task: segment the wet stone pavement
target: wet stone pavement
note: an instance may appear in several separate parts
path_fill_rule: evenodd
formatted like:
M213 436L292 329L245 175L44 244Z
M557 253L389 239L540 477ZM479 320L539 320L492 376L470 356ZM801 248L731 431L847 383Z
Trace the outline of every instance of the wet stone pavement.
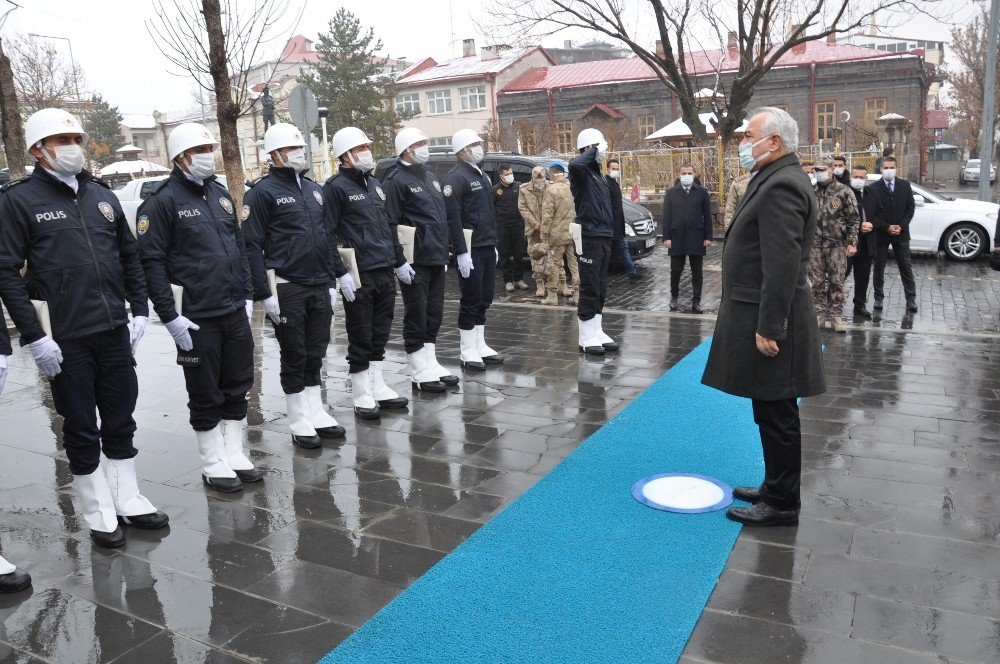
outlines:
M466 375L457 366L456 304L449 300L438 355L464 382L444 395L411 394L397 315L386 363L387 381L412 400L408 410L363 423L351 414L342 313L338 313L325 370L324 398L348 433L345 441L308 452L292 446L286 431L276 343L259 310L255 318L257 376L252 393L247 448L267 479L233 496L204 488L171 339L159 322L151 323L139 354L138 467L143 492L172 518L169 532L129 531L125 548L110 552L91 546L59 439L61 421L28 353L17 348L0 405L0 542L3 554L33 575L33 591L0 597L0 662L312 662L320 658L553 467L712 332L712 315L667 314L659 276L633 285L620 273L612 278L610 301L627 313L607 313L604 327L624 345L621 353L602 360L583 359L575 349L576 323L571 309L501 302L492 309L487 341L508 358L504 366ZM921 310L910 332L858 327L843 335L823 333L829 392L802 405L804 445L803 514L799 528L744 529L686 650L684 662L1000 662L1000 373L1000 339L982 334L949 334ZM972 271L945 284L996 303L996 287L964 279L978 268L959 266ZM706 304L717 302L717 275L706 279ZM642 262L653 275L662 251Z

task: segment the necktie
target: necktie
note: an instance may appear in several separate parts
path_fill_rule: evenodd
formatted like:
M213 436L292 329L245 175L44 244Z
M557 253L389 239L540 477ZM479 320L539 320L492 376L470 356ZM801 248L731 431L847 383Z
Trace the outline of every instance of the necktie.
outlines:
M894 194L894 180L890 180L889 182L889 186L890 194Z

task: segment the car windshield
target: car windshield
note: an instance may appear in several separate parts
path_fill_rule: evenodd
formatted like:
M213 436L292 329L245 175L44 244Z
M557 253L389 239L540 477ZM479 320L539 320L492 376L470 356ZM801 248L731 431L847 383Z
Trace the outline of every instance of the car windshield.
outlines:
M939 203L948 200L955 200L953 199L946 199L941 196L921 187L911 183L911 187L914 194L918 194L922 196L927 200L932 202Z
M969 160L967 163L967 167L979 167L980 165L980 160L976 159L977 160Z

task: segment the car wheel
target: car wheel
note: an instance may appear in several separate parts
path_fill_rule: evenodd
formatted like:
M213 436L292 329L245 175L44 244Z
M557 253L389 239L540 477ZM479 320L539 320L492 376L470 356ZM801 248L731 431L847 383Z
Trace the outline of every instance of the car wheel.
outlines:
M942 243L945 253L950 259L961 261L971 261L980 255L987 243L987 239L983 229L973 223L958 223L951 227L945 232Z

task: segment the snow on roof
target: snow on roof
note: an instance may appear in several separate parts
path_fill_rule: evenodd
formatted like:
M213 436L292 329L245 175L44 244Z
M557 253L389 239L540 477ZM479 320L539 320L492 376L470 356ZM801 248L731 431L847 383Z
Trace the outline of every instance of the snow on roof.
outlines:
M516 78L502 90L500 94L578 87L609 83L656 79L657 75L651 67L636 56L620 59L532 68ZM841 43L830 44L824 40L807 42L788 51L777 61L775 67L795 67L851 61L906 57L919 57L909 53L891 53L864 47ZM688 73L713 74L721 61L721 71L736 71L739 66L738 51L734 49L716 49L687 54Z
M126 160L114 162L100 168L101 176L105 176L119 174L140 174L169 173L170 169L155 163L143 160Z
M117 153L126 154L130 154L137 153L142 151L142 149L138 147L131 144L127 144L114 151Z
M908 119L904 116L894 112L892 113L888 113L877 118L879 120L904 120Z
M122 124L131 129L156 129L156 121L152 115L142 114L123 114Z
M476 56L451 59L412 73L405 73L396 81L401 85L407 86L447 80L483 77L500 73L535 51L545 52L541 47L531 47L501 51L498 57L485 60Z
M652 140L691 137L692 133L688 125L684 123L682 118L679 118L653 133L645 137L645 140ZM717 119L714 113L699 113L699 118L704 125L708 135L715 135L715 131L714 127L710 122ZM742 124L735 130L735 134L745 132L749 122L745 119Z

